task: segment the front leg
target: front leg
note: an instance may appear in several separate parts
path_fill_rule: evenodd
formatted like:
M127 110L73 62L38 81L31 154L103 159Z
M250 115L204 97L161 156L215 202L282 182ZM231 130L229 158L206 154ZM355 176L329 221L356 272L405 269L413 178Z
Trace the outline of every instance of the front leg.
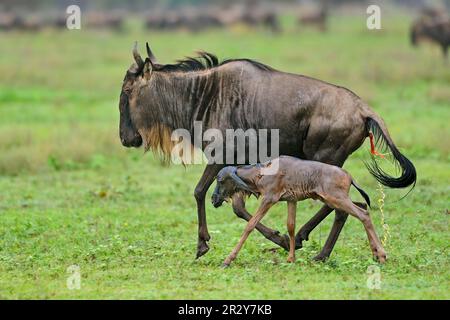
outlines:
M280 236L280 232L267 227L261 223L256 224L256 229L267 239L273 242L286 250L289 250L289 240L286 235ZM242 194L236 193L233 197L232 201L232 205L234 213L240 218L244 219L248 222L252 217L246 209L244 200Z
M290 239L290 243L289 254L287 261L287 262L294 263L295 261L295 231L296 209L296 202L294 201L289 201L288 204L288 212L287 227Z
M214 165L207 165L195 189L194 195L197 203L198 223L198 242L196 258L197 259L207 253L209 249L208 243L206 242L210 240L210 236L208 232L206 217L205 202L205 198L207 191L213 182L217 174L221 169L223 165L212 164Z
M249 235L265 215L270 208L276 202L271 199L263 198L262 202L255 215L251 218L246 227L243 234L242 234L241 238L236 246L230 254L225 260L223 264L224 267L228 267L232 261L236 259L237 255L245 242Z

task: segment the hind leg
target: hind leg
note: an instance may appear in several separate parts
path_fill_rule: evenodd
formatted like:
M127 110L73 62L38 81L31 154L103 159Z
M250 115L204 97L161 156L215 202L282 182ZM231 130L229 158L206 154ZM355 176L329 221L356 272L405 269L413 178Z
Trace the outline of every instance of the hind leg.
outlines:
M308 134L303 144L304 146L303 151L307 159L313 160L342 167L348 156L354 151L361 146L366 136L365 129L365 123L358 118L352 118L351 115L342 119L347 123L340 123L336 130L327 126L323 126L323 118L317 118L315 123L311 123ZM314 259L319 260L324 260L328 258L346 222L346 215L343 213L336 212L336 216L325 246L319 255ZM334 210L325 204L315 216L302 227L296 236L296 244L297 248L301 248L303 240L308 240L309 233ZM330 142L325 147L324 141L334 141L334 143ZM347 128L350 130L342 130L342 128Z
M374 227L369 215L367 211L357 206L347 197L332 197L328 196L323 199L327 204L339 210L346 212L351 215L355 217L362 222L366 231L369 241L370 246L373 254L378 260L380 263L384 263L386 260L386 254L384 249L377 235Z
M324 246L319 254L312 259L318 261L325 261L330 255L337 241L339 235L349 215L345 212L340 210L336 210L334 222L332 228ZM353 203L361 208L366 210L368 206L364 203L354 202Z

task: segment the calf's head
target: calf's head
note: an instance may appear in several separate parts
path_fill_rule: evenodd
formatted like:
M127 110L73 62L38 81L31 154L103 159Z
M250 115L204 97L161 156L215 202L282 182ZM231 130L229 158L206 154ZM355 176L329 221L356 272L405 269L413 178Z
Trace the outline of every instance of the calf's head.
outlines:
M218 173L217 178L217 184L212 196L212 203L215 208L220 207L224 201L226 201L232 197L236 192L245 192L249 194L256 194L256 192L241 179L237 174L237 168L233 166L229 166L224 168Z

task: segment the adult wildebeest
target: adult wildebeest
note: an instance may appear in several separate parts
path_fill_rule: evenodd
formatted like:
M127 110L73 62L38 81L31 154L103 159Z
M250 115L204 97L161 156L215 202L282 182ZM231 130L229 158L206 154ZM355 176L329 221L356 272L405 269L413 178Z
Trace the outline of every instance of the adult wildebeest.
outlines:
M410 33L411 42L413 46L417 46L420 39L427 39L435 42L440 45L443 54L445 59L447 58L448 54L448 48L450 45L450 18L444 16L440 16L436 18L425 18L423 17L413 22Z
M401 177L392 177L379 168L375 160L366 166L379 182L391 188L402 188L415 184L416 174L414 166L395 146L382 119L354 93L347 89L305 76L286 73L249 59L234 59L221 62L212 54L200 53L203 60L190 58L174 64L163 65L158 63L147 44L147 59L143 60L135 47L133 51L135 62L126 72L120 96L120 136L122 144L127 147L140 147L143 143L146 149L158 150L170 158L172 144L171 131L184 127L194 137L194 121L201 121L203 128L215 128L223 132L227 129L279 129L279 154L341 166L350 154L360 147L366 138L373 133L377 142L381 142L391 151L393 158L401 169ZM194 191L198 213L198 239L197 258L209 251L207 243L210 239L206 223L205 196L216 175L224 164L208 164ZM317 259L327 259L347 218L347 214L337 210L335 221L328 239ZM316 215L302 227L296 237L297 247L301 247L302 240L307 240L309 234L333 209L324 205ZM260 224L257 228L267 238L286 249L290 248L288 238ZM251 217L243 210L237 210L235 214L247 220Z

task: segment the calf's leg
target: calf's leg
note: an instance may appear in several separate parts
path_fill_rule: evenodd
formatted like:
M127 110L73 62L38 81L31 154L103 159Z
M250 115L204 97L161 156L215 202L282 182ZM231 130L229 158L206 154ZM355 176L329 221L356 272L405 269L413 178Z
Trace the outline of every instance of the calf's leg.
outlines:
M320 118L316 120L318 126L309 126L315 130L310 129L304 143L304 151L306 158L317 161L342 167L349 155L354 151L360 147L367 135L366 130L365 122L354 122L350 119L342 119L343 123L335 128L341 128L346 127L351 130L327 130L330 129L319 125L321 120ZM303 240L308 240L309 233L324 219L334 210L325 204L315 216L302 227L296 236L296 247L301 249ZM329 256L340 233L346 221L346 217L341 213L336 212L336 216L329 236L327 241L330 246L326 247L322 250L323 255L319 255L317 260L325 260ZM326 147L321 144L317 144L317 141L334 141L337 143L331 144ZM352 132L349 136L347 132Z
M295 261L295 231L296 209L296 203L297 202L293 201L294 202L288 201L288 213L287 226L288 232L290 239L289 255L287 261L287 262L294 263Z
M340 210L336 210L334 223L331 230L329 235L323 248L319 254L312 259L318 261L325 261L330 255L337 241L339 235L349 215L345 212ZM354 202L354 204L364 209L367 209L367 205L364 203Z
M266 198L262 200L262 202L255 215L251 218L246 227L238 243L228 257L224 260L223 266L226 267L230 265L233 260L235 260L239 252L249 235L265 215L270 208L275 202Z
M284 235L280 237L280 232L267 227L261 223L258 223L255 228L267 239L273 242L286 250L289 250L289 242L288 237ZM233 210L236 215L240 218L244 219L248 222L252 217L248 212L245 207L245 203L242 195L237 193L233 196L232 203Z
M340 210L348 213L355 217L362 222L366 231L373 254L377 258L380 263L384 263L386 260L386 254L384 249L377 235L374 227L369 215L367 211L357 206L348 198L341 198L327 197L323 199L327 204L334 207L338 210Z

